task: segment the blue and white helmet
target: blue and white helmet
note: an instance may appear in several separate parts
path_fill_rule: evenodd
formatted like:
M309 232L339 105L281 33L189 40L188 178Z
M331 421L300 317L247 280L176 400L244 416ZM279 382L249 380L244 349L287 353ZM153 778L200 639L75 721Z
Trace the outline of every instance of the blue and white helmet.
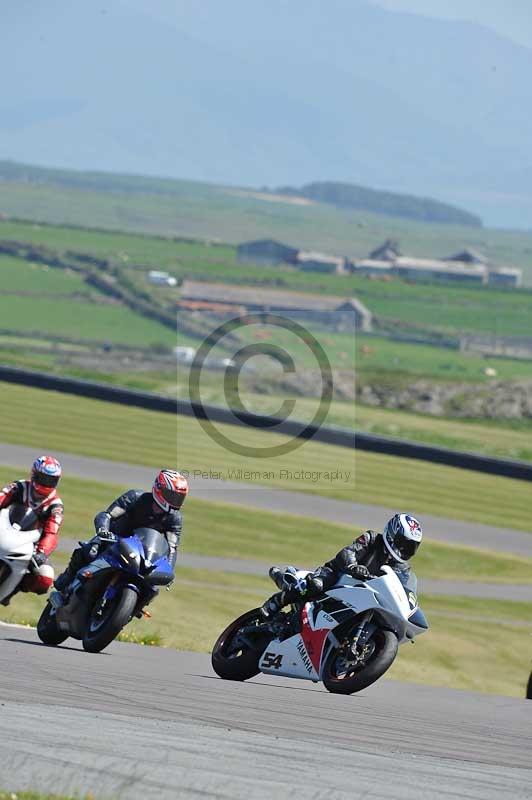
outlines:
M394 560L399 562L404 563L414 556L422 540L422 528L420 522L411 515L407 513L400 513L393 516L386 524L383 531L383 538L385 547Z

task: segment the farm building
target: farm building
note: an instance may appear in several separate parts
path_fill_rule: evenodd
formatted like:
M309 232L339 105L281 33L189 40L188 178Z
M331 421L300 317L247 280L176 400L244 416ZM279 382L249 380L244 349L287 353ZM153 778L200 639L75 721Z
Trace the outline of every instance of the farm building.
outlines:
M412 281L449 282L496 286L520 287L522 279L522 272L519 268L505 267L497 267L491 264L484 255L472 249L468 248L444 259L407 257L401 255L397 242L389 240L371 252L368 258L355 261L350 265L353 273L371 277L382 276L393 276Z
M295 292L269 290L262 287L239 287L221 284L185 281L181 288L181 299L186 302L221 304L234 307L236 313L240 313L243 308L248 313L269 313L287 317L291 319L317 323L338 331L371 331L372 314L362 303L355 298L346 299L341 297L312 295Z
M296 265L303 271L324 273L333 274L344 274L347 272L346 265L346 259L316 252L299 251L296 260Z
M443 259L445 261L454 261L469 264L475 264L488 265L488 258L478 251L471 248L465 248L464 250Z
M508 287L517 288L522 285L522 270L518 268L508 267L499 267L495 268L489 268L487 281L490 286Z
M356 262L352 264L352 270L354 274L370 277L383 276L392 274L392 264L386 260L380 260L368 258Z
M207 313L213 316L224 318L230 318L236 315L240 316L246 313L245 307L222 303L182 299L177 303L178 309L195 313Z
M485 266L474 264L465 264L461 262L448 262L436 259L426 259L406 257L398 257L392 265L392 273L403 279L412 280L421 280L469 283L484 285L487 281L487 271Z
M268 239L240 243L237 249L237 261L244 263L249 263L275 265L282 263L295 263L299 250L283 244L274 240Z
M396 240L388 239L381 245L369 253L369 260L392 262L397 258L403 256L399 248L399 244Z

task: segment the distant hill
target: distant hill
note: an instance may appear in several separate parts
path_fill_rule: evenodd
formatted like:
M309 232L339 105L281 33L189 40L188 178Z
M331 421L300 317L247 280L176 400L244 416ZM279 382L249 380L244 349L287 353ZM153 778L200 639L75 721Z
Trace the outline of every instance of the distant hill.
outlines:
M478 216L453 206L428 198L375 190L353 184L336 182L316 182L305 185L299 189L288 187L282 187L276 190L277 193L292 196L301 196L312 200L329 204L341 208L354 209L430 223L442 223L478 227L482 227L482 220Z
M432 199L380 191L354 185L332 182L318 182L305 185L301 189L286 187L275 190L277 194L302 197L343 208L354 209L430 223L444 223L477 227L482 227L482 219L470 213ZM134 175L127 175L99 172L54 169L0 160L0 181L41 185L45 184L85 190L167 195L179 197L192 192L192 187L202 185L177 180Z
M52 15L48 3L25 2L11 3L1 23L4 33L0 55L0 68L5 76L0 101L0 157L68 168L175 177L235 186L300 185L313 180L341 181L395 192L434 197L480 214L486 225L531 227L532 195L520 175L523 163L530 167L532 52L479 25L387 11L366 0L275 0L260 3L247 0L118 0L108 3L74 3L70 0L54 0Z

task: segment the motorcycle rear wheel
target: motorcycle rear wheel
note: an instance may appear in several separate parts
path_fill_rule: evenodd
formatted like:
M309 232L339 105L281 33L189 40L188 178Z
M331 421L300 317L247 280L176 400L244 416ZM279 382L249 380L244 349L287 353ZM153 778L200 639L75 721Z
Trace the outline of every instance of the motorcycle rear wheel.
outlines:
M100 652L111 643L132 618L138 599L137 593L129 587L125 587L116 601L111 601L113 605L100 622L95 619L96 610L93 610L89 619L87 631L82 640L83 648L88 652L96 653Z
M268 642L268 637L258 637L257 647L251 646L246 647L244 643L236 643L235 640L240 629L262 619L259 609L254 609L234 620L221 634L214 645L212 652L211 661L213 669L220 678L227 680L243 681L251 678L260 673L259 660Z
M397 655L398 647L398 638L392 631L378 629L369 641L374 645L374 649L367 661L361 665L355 665L350 669L344 656L336 649L331 652L324 666L323 675L323 682L327 690L332 693L351 694L366 688L378 680L389 668ZM345 668L345 673L340 672Z
M59 645L67 639L68 635L59 629L53 609L49 602L47 602L42 612L37 624L37 633L41 641L47 645Z

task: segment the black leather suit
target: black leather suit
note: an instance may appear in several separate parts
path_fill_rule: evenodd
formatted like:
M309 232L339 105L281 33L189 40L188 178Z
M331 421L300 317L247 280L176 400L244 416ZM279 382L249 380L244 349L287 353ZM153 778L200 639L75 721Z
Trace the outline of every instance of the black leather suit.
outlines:
M398 575L402 583L411 585L413 578L415 581L415 576L412 572L409 564L395 561L391 556L385 546L382 534L369 530L360 536L351 544L339 551L335 557L316 570L314 574L323 580L323 586L325 590L329 589L337 580L340 574L350 571L359 564L365 566L372 575L379 574L381 567L387 563Z
M397 574L402 583L415 593L417 589L417 580L408 563L397 562L391 556L385 546L382 534L369 530L360 536L351 544L339 551L334 558L315 570L307 579L307 590L304 596L297 587L274 594L265 605L273 601L274 606L281 607L302 600L315 598L334 585L342 573L349 573L359 565L365 566L372 575L379 574L381 567L387 563Z
M130 489L113 501L107 509L97 514L94 521L97 536L90 541L83 544L73 552L68 566L64 573L56 579L55 586L61 591L65 589L78 571L92 561L100 553L102 543L98 536L110 531L119 537L127 537L137 528L146 527L159 531L165 535L170 550L169 559L171 566L175 567L183 522L182 512L172 509L168 512L157 513L154 509L155 502L151 493L135 489Z

